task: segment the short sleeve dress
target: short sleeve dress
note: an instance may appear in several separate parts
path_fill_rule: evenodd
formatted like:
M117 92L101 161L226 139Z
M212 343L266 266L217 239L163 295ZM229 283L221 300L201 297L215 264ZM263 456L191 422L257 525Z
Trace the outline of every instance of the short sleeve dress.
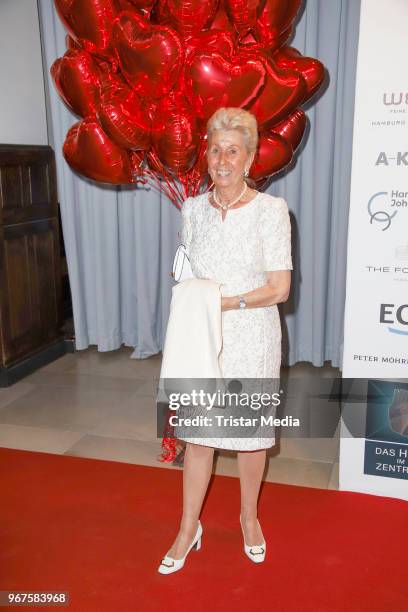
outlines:
M292 270L291 247L291 228L287 202L282 198L259 192L249 203L239 208L229 210L223 222L221 212L210 204L207 193L185 200L182 209L182 241L186 248L194 275L198 278L207 278L221 282L221 294L225 296L240 295L266 284L266 271ZM281 362L281 329L279 313L276 304L268 307L226 311L222 313L222 334L223 346L219 361L223 377L227 379L246 379L279 378ZM273 446L275 438L216 438L212 440L206 438L189 441L232 450L253 450Z

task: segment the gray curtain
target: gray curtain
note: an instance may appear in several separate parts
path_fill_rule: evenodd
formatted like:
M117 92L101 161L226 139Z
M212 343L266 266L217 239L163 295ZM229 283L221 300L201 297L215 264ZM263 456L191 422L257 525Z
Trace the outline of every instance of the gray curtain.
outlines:
M172 258L178 242L179 210L165 198L152 190L105 187L87 180L72 172L63 158L61 150L68 128L78 120L63 104L56 91L49 73L51 64L65 53L65 31L56 13L52 0L39 0L39 9L46 88L49 140L55 151L62 225L72 297L76 344L77 349L85 349L90 345L97 345L99 351L111 351L123 345L136 348L131 357L144 358L160 351L168 317L172 280L170 276Z
M169 274L180 227L180 212L164 197L150 190L100 187L72 172L62 157L61 150L67 129L78 120L66 108L57 94L49 75L50 65L65 52L65 31L56 14L52 0L38 0L47 94L49 138L56 154L61 214L73 303L76 346L80 350L95 344L101 352L116 349L124 344L135 348L132 357L145 358L162 349L168 316L172 282ZM350 182L355 71L358 39L360 0L307 0L300 13L292 43L302 54L318 58L325 64L328 73L324 87L304 108L310 120L296 163L271 183L267 192L285 197L292 214L294 267L292 297L282 310L287 362L309 361L318 366L328 359L335 367L341 364L345 284L347 227Z
M292 214L294 268L291 300L282 308L286 358L290 365L300 361L308 361L319 367L327 360L337 367L342 364L348 215L349 206L356 66L359 30L360 0L307 0L299 17L292 45L304 55L319 58L327 69L325 82L318 94L304 108L309 120L309 126L298 152L296 164L275 181L267 191L286 198Z

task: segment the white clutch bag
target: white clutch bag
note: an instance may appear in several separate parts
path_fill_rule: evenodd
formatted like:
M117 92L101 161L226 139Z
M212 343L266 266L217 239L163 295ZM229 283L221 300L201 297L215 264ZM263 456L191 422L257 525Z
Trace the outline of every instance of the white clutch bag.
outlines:
M190 278L194 278L190 262L184 245L180 244L176 251L173 263L172 273L175 281L180 282Z

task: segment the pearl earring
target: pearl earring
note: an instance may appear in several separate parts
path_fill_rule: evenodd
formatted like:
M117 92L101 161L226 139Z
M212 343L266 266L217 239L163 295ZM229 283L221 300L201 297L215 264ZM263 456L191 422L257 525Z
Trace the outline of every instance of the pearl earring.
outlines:
M246 177L250 176L249 175L249 171L247 170L245 170L244 175Z

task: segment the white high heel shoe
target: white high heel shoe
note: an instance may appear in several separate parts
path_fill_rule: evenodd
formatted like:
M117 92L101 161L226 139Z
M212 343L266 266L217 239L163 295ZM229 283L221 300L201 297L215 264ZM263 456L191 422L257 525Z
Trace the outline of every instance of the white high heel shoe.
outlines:
M187 556L191 549L200 550L201 546L201 538L203 531L202 526L199 520L197 530L192 542L183 558L179 559L175 559L167 555L163 558L159 567L158 572L162 574L170 574L179 570L184 566L185 560Z
M244 540L244 550L249 559L255 563L260 563L265 560L266 550L266 541L259 545L248 546L245 541L245 537L244 530L242 525L241 514L240 517L240 522ZM259 525L259 520L258 523Z

